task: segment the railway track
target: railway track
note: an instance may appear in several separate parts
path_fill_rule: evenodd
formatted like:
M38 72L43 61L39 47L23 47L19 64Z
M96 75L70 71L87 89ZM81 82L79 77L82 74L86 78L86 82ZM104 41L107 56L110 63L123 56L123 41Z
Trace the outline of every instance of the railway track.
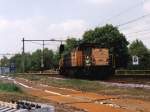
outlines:
M7 107L1 106L0 107L0 112L19 112L19 110ZM20 112L22 111L21 109Z
M54 107L49 105L32 102L26 101L20 101L11 103L5 102L0 101L0 112L54 112Z

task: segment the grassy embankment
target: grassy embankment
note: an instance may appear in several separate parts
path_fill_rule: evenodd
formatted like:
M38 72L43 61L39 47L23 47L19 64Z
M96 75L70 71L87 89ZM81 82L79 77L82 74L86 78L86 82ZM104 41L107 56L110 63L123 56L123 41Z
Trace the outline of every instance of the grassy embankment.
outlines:
M8 102L13 101L23 100L34 101L38 101L42 100L36 97L31 96L25 93L22 89L22 88L19 87L19 86L12 83L7 82L0 80L0 101L4 101Z
M61 104L59 104L55 102L53 102L49 100L44 99L34 96L32 96L26 93L25 92L23 89L18 86L12 83L9 83L2 80L0 80L0 101L8 102L22 100L32 101L34 102L47 103L51 105L54 105L55 107L55 111L58 112L66 112L71 111L69 112L76 111L76 109L74 108L68 107L70 106L65 106Z
M21 88L16 85L12 83L7 83L1 82L0 85L0 91L3 92L14 92L21 93L22 92Z

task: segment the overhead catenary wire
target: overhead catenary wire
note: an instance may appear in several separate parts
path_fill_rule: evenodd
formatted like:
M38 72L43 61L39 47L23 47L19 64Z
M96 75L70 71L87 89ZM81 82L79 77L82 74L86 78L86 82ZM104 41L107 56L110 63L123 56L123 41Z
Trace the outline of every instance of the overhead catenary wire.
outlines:
M37 42L29 41L31 43L38 45L44 45L42 44Z
M128 24L134 23L145 18L150 16L150 13L146 14L142 16L136 18L128 21L127 22L116 25L115 27L117 27L122 30L122 27L125 26L130 25ZM129 11L130 11L140 5L141 3L139 3L131 7L126 9L127 10L122 11L119 13L107 19L106 20L106 21L110 21L111 19L116 18L128 12ZM144 29L145 30L141 30L133 32L129 33L131 32L128 33L128 38L129 36L132 37L129 35L133 34L138 35L136 34L141 34L137 36L143 35L141 36L143 37L144 35L144 38L146 34L147 38L150 34L149 30L150 30L150 29ZM143 3L144 5L144 2L149 1L147 0L143 0L142 4ZM146 26L148 25L146 24L145 24ZM136 36L131 36L134 37ZM127 35L126 33L125 35Z
M31 41L27 41L29 42L37 45L43 46L43 44L41 43ZM50 45L52 45L48 43L44 43L44 45L47 45L45 46Z
M128 36L141 36L139 35L143 36L146 35L150 35L150 31L148 32L138 34L130 35L125 35Z
M144 33L148 31L150 31L150 28L147 29L141 30L139 30L134 32L124 33L126 35L130 35L135 34Z
M7 56L11 55L9 56L14 55L16 54L11 53L0 53L0 55L9 55Z
M144 39L149 40L150 38L149 39L150 36L149 35L145 35L141 36L140 35L136 36L136 38L133 38L133 36L129 36L126 38L134 40L137 39Z
M119 30L123 30L122 31L133 28L133 26L127 26L125 27L119 27ZM149 23L145 23L147 24L143 23L142 22L142 27L146 27L150 25ZM137 22L136 26L140 25L139 26L141 25L141 22L139 25Z
M109 21L116 18L116 17L120 17L122 15L128 12L128 11L130 11L138 7L139 6L144 3L143 2L145 2L145 1L142 1L142 2L138 3L136 5L129 7L115 15L107 19L106 19L106 21ZM146 0L147 1L147 0Z
M148 39L150 39L150 32L148 32L141 35L139 34L135 35L137 34L133 35L127 35L125 36L129 39L135 39L133 38L137 39L135 38L142 39L146 37L146 41Z
M140 20L149 16L150 16L150 13L146 14L137 18L136 18L132 20L130 20L124 23L116 25L116 27L122 27L122 26L130 24Z
M138 7L140 7L138 6L145 4L143 3L149 0L143 0L141 3L141 1L136 4L126 8L127 9L123 10L116 14L110 17L105 19L103 22L107 23L109 21L113 19L117 19L116 18L121 16L121 15L125 14L130 11ZM101 24L102 24L102 23L101 22Z

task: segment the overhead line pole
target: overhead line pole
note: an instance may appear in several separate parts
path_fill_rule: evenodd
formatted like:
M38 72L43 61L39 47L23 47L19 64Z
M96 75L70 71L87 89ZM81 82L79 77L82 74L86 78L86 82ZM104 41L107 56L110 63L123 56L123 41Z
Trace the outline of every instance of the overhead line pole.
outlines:
M63 41L64 43L66 40L53 39L47 40L35 40L37 39L33 40L25 40L23 37L22 43L23 41L23 45L22 56L22 71L24 74L25 70L25 42L34 42L39 41L37 42L42 42L41 46L42 45L43 52L42 50L41 63L41 67L43 71L44 65L44 50L45 42L48 41L61 42L61 45Z
M43 48L42 53L41 64L42 72L44 69L44 44L45 46L44 41L43 39L43 43L42 46Z
M23 37L22 43L23 42L22 55L22 71L24 74L25 70L25 41Z

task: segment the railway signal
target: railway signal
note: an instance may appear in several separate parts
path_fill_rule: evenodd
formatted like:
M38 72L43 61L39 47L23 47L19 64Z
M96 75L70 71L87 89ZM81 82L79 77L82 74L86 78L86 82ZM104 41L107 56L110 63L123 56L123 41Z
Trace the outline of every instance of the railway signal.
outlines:
M64 44L61 44L59 50L59 54L62 54L64 51Z

